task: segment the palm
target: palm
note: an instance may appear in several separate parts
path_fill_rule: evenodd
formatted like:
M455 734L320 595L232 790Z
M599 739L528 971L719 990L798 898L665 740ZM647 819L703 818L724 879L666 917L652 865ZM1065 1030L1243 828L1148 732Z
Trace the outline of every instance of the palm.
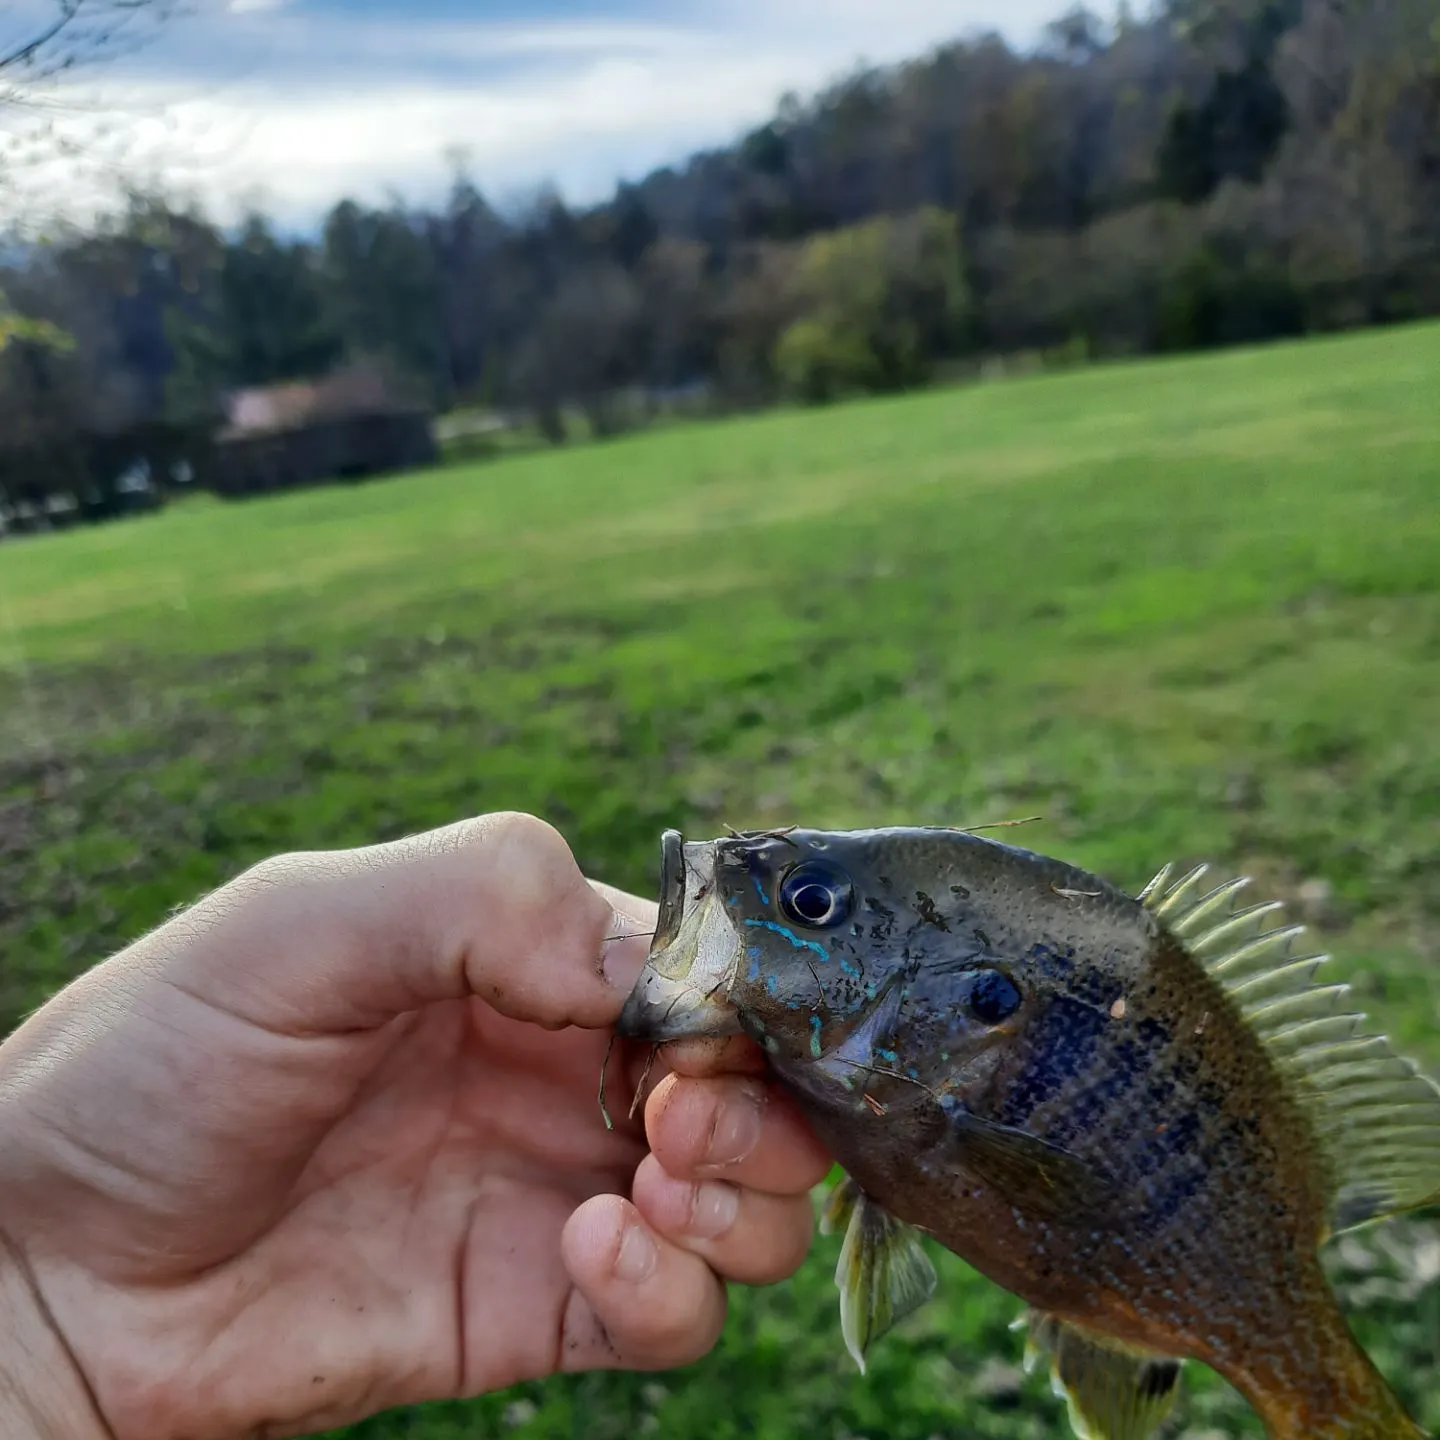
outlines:
M622 1104L614 1133L605 1129L595 1097L607 1036L577 1029L551 1031L505 1019L478 999L440 1003L401 1020L383 1037L356 1037L344 1064L329 1052L306 1084L292 1085L297 1110L338 1079L354 1096L323 1125L276 1113L273 1080L207 1095L203 1076L185 1091L207 1121L195 1148L179 1147L192 1174L172 1177L174 1192L193 1194L200 1173L219 1161L230 1191L180 1216L147 1215L157 1241L149 1285L128 1287L129 1332L164 1347L185 1386L221 1395L233 1415L272 1414L284 1433L340 1424L384 1406L486 1391L565 1367L567 1345L592 1351L597 1336L575 1333L589 1311L566 1312L572 1287L560 1259L560 1231L578 1204L595 1193L624 1192L645 1149ZM297 1145L221 1156L224 1137L278 1133L301 1137ZM126 1280L141 1280L144 1255L125 1255ZM119 1257L97 1256L98 1270L111 1270Z

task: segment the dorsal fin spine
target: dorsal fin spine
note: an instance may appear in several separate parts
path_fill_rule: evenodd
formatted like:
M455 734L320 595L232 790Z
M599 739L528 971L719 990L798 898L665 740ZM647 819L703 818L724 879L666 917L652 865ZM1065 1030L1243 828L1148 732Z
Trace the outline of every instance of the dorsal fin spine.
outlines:
M1153 897L1163 892L1169 877L1173 870L1173 865L1167 864L1141 889L1136 898L1142 903L1148 905Z
M1308 984L1329 957L1322 955L1301 958L1275 969L1261 971L1235 983L1230 993L1246 1005L1266 995L1283 993L1297 980Z
M1183 908L1188 908L1185 903L1188 897L1208 871L1210 866L1201 864L1190 871L1172 886L1168 887L1163 898L1156 906L1156 913L1163 918L1173 915Z
M1238 977L1252 970L1271 971L1273 959L1287 957L1294 942L1304 931L1303 925L1272 929L1260 935L1208 967L1216 976Z
M1208 930L1190 942L1188 948L1199 957L1205 956L1231 941L1233 937L1253 927L1255 922L1267 915L1284 909L1282 902L1260 902L1235 912L1226 920Z
M1184 917L1172 923L1172 928L1177 935L1188 937L1209 921L1214 914L1225 909L1239 891L1249 884L1248 878L1241 877L1217 887L1201 897Z
M1306 1051L1313 1046L1351 1038L1359 1032L1363 1017L1351 1014L1337 1014L1304 1021L1274 1032L1271 1037L1272 1052L1280 1055Z

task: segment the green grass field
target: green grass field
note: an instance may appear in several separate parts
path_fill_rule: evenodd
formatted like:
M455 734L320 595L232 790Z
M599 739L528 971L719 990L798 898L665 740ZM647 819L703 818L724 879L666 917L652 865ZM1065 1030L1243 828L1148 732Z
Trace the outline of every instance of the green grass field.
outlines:
M653 891L660 829L985 822L1041 814L1023 840L1137 887L1165 860L1210 859L1254 874L1313 918L1367 1007L1434 1070L1440 1056L1440 326L1295 346L1132 365L712 425L243 505L194 501L154 518L0 547L0 1009L6 1022L180 904L271 851L372 842L501 806L530 809L558 823L591 873ZM1017 1376L1016 1303L948 1258L940 1297L857 1377L840 1343L828 1240L793 1284L737 1298L723 1347L705 1363L671 1377L581 1377L464 1405L389 1416L351 1433L369 1440L529 1437L1014 1437L1068 1434L1044 1380ZM1440 1225L1419 1220L1343 1246L1334 1258L1359 1331L1422 1422L1440 1428ZM1195 1375L1177 1428L1196 1437L1260 1434L1224 1386Z

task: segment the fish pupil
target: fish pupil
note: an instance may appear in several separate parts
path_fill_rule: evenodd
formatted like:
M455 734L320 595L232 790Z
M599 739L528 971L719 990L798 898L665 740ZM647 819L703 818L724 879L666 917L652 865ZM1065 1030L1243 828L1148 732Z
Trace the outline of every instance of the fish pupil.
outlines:
M823 921L829 914L834 905L834 898L826 887L816 882L799 888L792 896L792 904L797 913L807 920L816 921Z
M784 879L779 897L782 910L794 922L813 928L829 928L840 924L849 916L853 902L853 888L847 876L835 867L821 862L810 862L797 867Z
M1022 997L1018 988L1009 976L1000 971L987 969L976 972L968 996L968 1007L977 1020L986 1025L997 1025L1013 1015L1020 1005Z

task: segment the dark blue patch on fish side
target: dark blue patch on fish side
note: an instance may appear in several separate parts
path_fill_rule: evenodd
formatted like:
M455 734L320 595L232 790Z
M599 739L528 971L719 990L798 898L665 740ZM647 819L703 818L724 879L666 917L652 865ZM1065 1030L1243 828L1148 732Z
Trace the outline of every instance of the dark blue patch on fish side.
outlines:
M1081 967L1071 975L1068 984L1070 994L1076 999L1108 1012L1123 993L1123 986L1119 979L1094 966Z
M1187 1110L1156 1120L1148 1126L1148 1132L1132 1128L1128 1146L1122 1142L1117 1148L1126 1156L1127 1167L1136 1181L1149 1179L1188 1154L1195 1153L1197 1163L1203 1163L1203 1157L1198 1156L1197 1147L1202 1135L1200 1120L1192 1111Z
M1107 1066L1102 1078L1079 1095L1073 1105L1064 1111L1048 1129L1046 1137L1053 1144L1066 1145L1078 1137L1088 1135L1102 1128L1113 1128L1116 1115L1131 1114L1130 1106L1123 1103L1145 1077L1147 1057L1141 1047L1127 1040L1113 1047L1107 1059Z
M1112 1023L1107 1013L1063 995L1053 999L1028 1035L1032 1055L1026 1068L1009 1087L998 1118L1003 1123L1021 1128L1037 1107L1062 1094L1093 1062L1107 1027Z
M1044 975L1054 977L1067 977L1073 967L1075 954L1073 947L1062 951L1047 943L1041 942L1033 946L1027 960Z
M1152 1115L1158 1118L1164 1113L1155 1105L1156 1068L1171 1037L1170 1029L1156 1018L1145 1018L1135 1025L1133 1035L1115 1043L1106 1055L1103 1077L1077 1098L1075 1104L1051 1128L1049 1137L1054 1143L1063 1144L1101 1128L1112 1129L1118 1121ZM1143 1081L1146 1087L1146 1105L1137 1104L1134 1093Z
M1198 1156L1160 1184L1151 1196L1141 1222L1145 1227L1160 1230L1170 1224L1182 1210L1204 1187L1207 1177L1206 1168Z

